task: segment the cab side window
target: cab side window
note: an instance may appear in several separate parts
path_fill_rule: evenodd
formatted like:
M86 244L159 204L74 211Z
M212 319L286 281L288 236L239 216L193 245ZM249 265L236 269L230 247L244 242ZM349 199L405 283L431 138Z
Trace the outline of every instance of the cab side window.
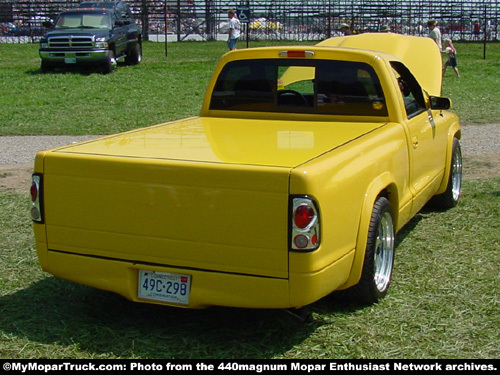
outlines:
M116 6L114 14L115 13L116 20L120 21L125 24L129 24L132 22L133 18L131 12L129 8L125 3L119 2Z
M425 100L422 89L415 78L411 73L406 66L399 62L391 62L392 67L400 88L408 118L411 118L425 111L426 107Z
M129 7L127 6L124 7L124 8L122 17L124 21L125 21L128 23L132 23L133 21L133 16L131 12Z

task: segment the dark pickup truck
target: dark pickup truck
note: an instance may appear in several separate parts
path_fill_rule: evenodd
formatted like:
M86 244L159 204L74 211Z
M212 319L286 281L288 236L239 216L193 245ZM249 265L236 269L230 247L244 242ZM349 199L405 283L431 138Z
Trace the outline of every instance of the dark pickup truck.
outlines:
M83 2L76 8L62 12L57 18L54 24L45 22L44 26L52 28L40 41L39 54L41 58L41 69L44 73L58 67L82 66L91 65L100 67L105 74L113 72L116 68L118 59L124 59L126 64L133 65L140 63L142 54L142 42L141 31L137 26L128 5L122 1L108 1L104 2Z

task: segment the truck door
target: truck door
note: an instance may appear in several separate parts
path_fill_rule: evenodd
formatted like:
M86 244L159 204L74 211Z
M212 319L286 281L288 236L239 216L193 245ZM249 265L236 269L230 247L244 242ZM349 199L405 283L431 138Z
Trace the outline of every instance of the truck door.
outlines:
M113 31L115 42L115 49L116 57L120 57L126 52L127 46L127 34L128 24L127 19L122 10L116 9L113 17L114 21L113 26Z
M445 165L446 143L446 133L443 126L439 126L439 121L434 119L433 113L427 106L423 90L409 70L403 64L394 61L392 65L399 83L405 107L409 132L409 155L411 163L410 186L415 197L413 213L419 210L436 191L431 185L437 185L441 182L440 175L443 171Z

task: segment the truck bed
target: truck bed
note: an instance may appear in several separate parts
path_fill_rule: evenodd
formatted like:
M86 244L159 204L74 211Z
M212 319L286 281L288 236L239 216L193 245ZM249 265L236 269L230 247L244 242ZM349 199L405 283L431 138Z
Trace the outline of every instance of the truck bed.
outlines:
M197 117L59 148L40 155L43 159L46 229L48 250L147 263L282 278L288 278L288 228L289 180L291 169L373 129L373 124L346 124L337 128L338 136L331 136L332 128L317 122L306 131L287 122L246 120L240 130L229 119L203 118Z

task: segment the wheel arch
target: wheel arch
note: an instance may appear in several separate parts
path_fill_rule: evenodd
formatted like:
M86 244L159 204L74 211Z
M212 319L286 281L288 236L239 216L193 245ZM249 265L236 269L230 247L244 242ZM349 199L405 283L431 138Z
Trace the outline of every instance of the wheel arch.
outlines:
M384 197L388 199L393 209L393 217L396 224L399 220L399 211L395 208L399 207L399 194L395 180L391 173L387 171L379 176L368 186L362 206L358 228L354 259L352 265L348 281L338 289L345 289L357 284L361 278L366 249L368 232L373 209L375 203L379 197Z

